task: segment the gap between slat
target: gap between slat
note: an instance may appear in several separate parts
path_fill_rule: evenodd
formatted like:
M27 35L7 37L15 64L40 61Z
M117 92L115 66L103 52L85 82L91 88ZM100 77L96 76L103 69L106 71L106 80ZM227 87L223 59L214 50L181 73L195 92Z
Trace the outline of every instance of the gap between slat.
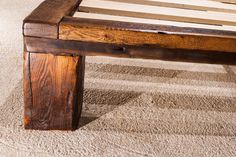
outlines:
M156 0L107 0L110 1L118 2L129 3L145 5L157 6L168 7L177 8L194 10L211 11L225 12L232 13L236 13L236 5L226 4L220 2L216 2L207 0L202 0L198 1L194 0Z
M119 16L100 14L92 13L76 12L74 15L74 17L81 18L95 19L104 20L114 21L127 22L139 23L148 24L167 25L171 26L184 27L196 28L209 29L215 30L232 31L236 31L236 27L234 26L222 26L208 25L191 23L179 22L170 21L160 20L145 19L141 18L136 18L123 16Z
M124 16L153 19L174 21L183 22L200 23L218 25L227 25L236 26L236 14L208 11L201 11L182 9L163 7L144 5L134 4L115 2L100 0L83 0L79 8L80 11L83 11L93 13L97 13L113 15Z

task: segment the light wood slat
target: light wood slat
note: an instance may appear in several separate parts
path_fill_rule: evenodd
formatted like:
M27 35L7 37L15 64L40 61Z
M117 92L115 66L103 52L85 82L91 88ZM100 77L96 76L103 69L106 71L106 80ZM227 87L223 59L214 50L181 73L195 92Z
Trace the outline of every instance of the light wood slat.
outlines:
M218 2L203 0L198 1L194 0L107 0L109 1L120 2L138 4L148 5L157 6L170 7L177 8L188 9L197 10L201 10L216 11L221 12L236 13L236 5L226 4L219 2Z
M113 21L130 22L136 23L151 24L164 25L182 27L200 28L205 29L219 30L228 31L236 31L236 27L234 26L224 26L208 25L191 23L181 22L169 21L161 20L145 19L141 18L137 18L122 16L107 15L101 14L92 13L76 12L74 15L74 17L90 19L94 19L105 20Z
M230 4L236 4L236 0L213 0L211 1L216 1L226 3L230 3L228 4L232 3Z
M207 24L224 25L229 25L236 26L236 14L229 13L211 12L199 11L183 9L170 8L166 7L161 7L145 5L131 4L125 3L115 2L100 0L83 0L79 8L79 10L86 12L96 13L100 13L114 15L126 16L143 18L156 19L157 19L186 22L201 23Z

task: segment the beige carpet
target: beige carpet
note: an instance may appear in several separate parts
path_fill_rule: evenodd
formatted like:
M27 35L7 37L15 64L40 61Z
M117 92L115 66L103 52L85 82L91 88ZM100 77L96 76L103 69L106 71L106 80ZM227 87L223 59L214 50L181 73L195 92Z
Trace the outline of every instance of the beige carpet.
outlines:
M84 157L115 156L125 157L130 156L189 156L231 156L236 157L236 67L231 66L200 64L183 63L132 59L119 59L104 57L87 57L86 66L86 71L84 103L80 129L74 132L48 131L24 131L22 124L23 105L22 80L22 47L21 24L23 19L41 0L0 0L0 99L0 157L27 156L31 157L38 156L42 157L53 156L58 157L62 156L71 157L80 156Z

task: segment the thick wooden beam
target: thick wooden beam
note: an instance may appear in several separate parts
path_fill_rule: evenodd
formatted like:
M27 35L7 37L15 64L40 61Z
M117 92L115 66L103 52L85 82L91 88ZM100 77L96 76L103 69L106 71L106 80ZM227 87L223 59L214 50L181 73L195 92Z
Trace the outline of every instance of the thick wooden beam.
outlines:
M123 45L114 44L98 43L87 42L73 41L62 40L46 39L39 38L25 37L26 49L31 52L38 53L44 53L58 55L83 56L106 56L121 57L136 58L157 59L174 61L197 62L204 63L223 64L236 65L236 53L232 53L212 51L188 50L177 49L173 49L165 48L153 45L141 45L137 46Z
M25 18L23 26L23 34L26 36L44 37L47 38L54 38L54 39L58 37L58 25L62 18L67 15L72 15L77 8L81 0L46 0L38 6L29 16Z
M189 33L183 32L179 32L185 29L179 29L179 31L173 31L167 30L165 26L161 27L145 25L143 26L133 26L136 24L132 24L123 22L106 21L98 20L69 18L65 19L60 23L59 30L59 39L68 40L74 40L90 42L97 42L114 44L139 45L146 45L144 44L152 45L156 45L160 47L174 49L199 50L209 51L230 52L236 52L236 37L227 35L214 35L210 32L209 34L205 33L192 33L190 28ZM154 28L160 28L161 32L160 30ZM173 30L176 29L169 27ZM148 29L142 29L144 28L150 28Z
M24 95L25 105L24 124L26 129L53 130L72 130L76 129L78 124L78 120L80 116L82 106L83 98L83 87L84 73L85 57L57 56L49 54L45 54L33 53L25 52L24 59Z
M229 36L236 32L236 28L235 26L217 25L210 25L193 23L183 22L174 21L160 20L138 18L123 16L108 15L104 14L92 13L80 12L76 12L73 16L73 17L83 19L90 19L101 20L123 22L130 23L134 23L134 27L136 25L140 26L140 24L154 25L158 32L164 25L165 27L163 28L168 28L169 26L169 31L172 30L175 32L178 30L183 30L182 33L184 32L189 33L193 33L194 31L200 33L202 32L206 34L219 35L225 35L229 34ZM140 30L141 29L143 28L142 25L141 26ZM151 29L150 31L154 31L154 28L153 30ZM225 31L226 32L221 32L221 31ZM231 34L228 33L231 32Z
M130 31L141 32L146 32L164 34L168 34L189 35L196 35L209 36L213 36L225 38L227 37L230 38L236 38L236 31L232 30L233 31L227 30L216 29L210 28L212 29L203 28L195 26L196 27L189 27L181 25L182 26L176 26L172 23L167 25L166 23L159 24L155 23L156 24L148 23L143 23L136 21L137 22L120 21L113 18L113 20L93 19L83 18L79 18L67 16L66 15L60 23L60 26L66 25L70 25L75 27L78 26L84 26L82 27L88 26L89 28L94 27L111 29L120 30ZM80 12L74 13L78 15L82 12Z

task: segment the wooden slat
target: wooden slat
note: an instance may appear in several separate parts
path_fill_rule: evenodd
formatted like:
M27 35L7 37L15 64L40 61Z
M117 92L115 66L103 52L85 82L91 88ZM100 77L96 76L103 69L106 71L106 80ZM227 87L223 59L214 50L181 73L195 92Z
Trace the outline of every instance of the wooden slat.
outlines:
M24 29L23 32L25 36L33 36L51 38L57 38L58 36L58 24L65 15L71 15L76 9L81 0L46 0L38 6L29 16L25 18L23 26Z
M236 4L236 0L213 0L211 1L216 1L226 3L232 4Z
M27 50L32 52L39 53L51 53L55 55L62 55L85 56L106 56L121 57L136 58L159 59L163 60L176 61L195 62L206 63L236 65L236 53L216 52L185 50L162 48L156 45L152 46L132 46L112 44L100 43L85 42L75 41L59 40L51 39L44 39L40 38L26 37L25 41L27 44Z
M130 3L147 5L158 6L169 7L187 9L197 10L201 10L216 11L221 12L236 13L236 7L235 5L220 3L222 2L217 2L206 0L184 0L107 0L110 1L119 2Z
M172 26L181 27L198 28L207 29L218 30L231 31L235 31L236 33L236 27L234 26L223 26L211 25L201 24L182 22L171 21L161 20L157 20L140 18L136 18L124 16L118 16L102 14L91 13L77 12L76 12L73 17L91 19L106 20L113 21L117 21L135 23L149 24L162 25ZM236 37L236 34L235 35Z
M200 23L210 24L221 25L231 25L236 26L236 14L229 13L213 12L198 11L194 10L183 9L179 9L166 7L162 7L145 5L131 4L125 3L115 2L100 0L83 0L79 8L80 11L95 13L100 13L114 15L115 15L144 18L153 19L159 19L175 21L187 22Z
M179 33L184 29L167 27L158 26L160 27L133 24L119 22L109 21L81 19L74 19L76 18L68 19L64 18L59 27L59 39L68 40L75 40L92 42L111 43L117 44L136 45L157 45L161 47L175 49L201 50L212 51L232 52L236 52L236 37L229 37L222 35L215 36L200 34L200 35L192 33L190 28L185 30L191 32L187 34ZM176 29L180 29L176 31L177 33L167 34L162 32L158 32L159 28L163 30L168 29L173 29L174 32ZM212 30L206 30L210 32ZM197 31L202 31L201 29Z

